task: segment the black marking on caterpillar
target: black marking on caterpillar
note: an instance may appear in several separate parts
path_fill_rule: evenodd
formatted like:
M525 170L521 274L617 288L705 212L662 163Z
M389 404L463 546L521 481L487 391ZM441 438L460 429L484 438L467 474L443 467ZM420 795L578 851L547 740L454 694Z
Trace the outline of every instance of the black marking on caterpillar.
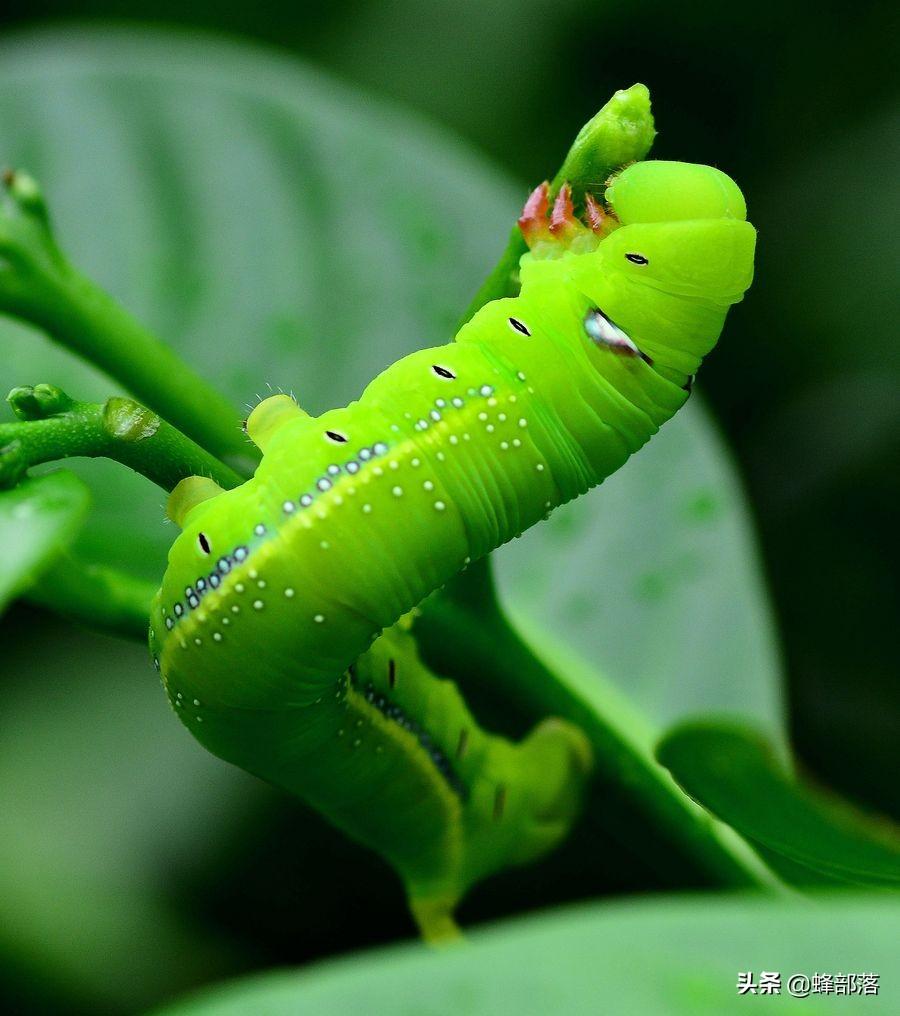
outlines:
M513 317L509 317L508 322L513 329L527 337L531 336L531 332L525 323Z
M430 734L398 705L377 690L372 683L367 683L363 691L365 700L387 718L414 736L429 758L431 763L454 793L464 801L468 798L468 789L461 781L447 757L436 744Z
M630 253L626 253L624 258L633 264L641 266L648 265L650 260L643 255L635 252Z

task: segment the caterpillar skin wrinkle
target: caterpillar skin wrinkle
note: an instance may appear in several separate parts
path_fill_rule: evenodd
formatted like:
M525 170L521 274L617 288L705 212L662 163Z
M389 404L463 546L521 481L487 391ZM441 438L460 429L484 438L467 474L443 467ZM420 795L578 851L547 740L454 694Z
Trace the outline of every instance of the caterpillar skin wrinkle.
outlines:
M264 454L253 478L229 492L200 477L182 481L171 496L169 513L182 527L151 614L150 647L174 710L209 751L307 800L341 829L386 857L403 877L414 913L428 938L450 935L454 905L475 881L512 864L528 862L561 841L575 819L592 752L582 732L563 720L545 719L521 744L481 731L453 682L430 674L418 657L408 612L451 577L612 474L685 403L701 359L714 347L730 305L740 300L752 279L755 238L738 186L715 168L681 163L645 162L626 167L607 187L603 205L586 195L583 222L576 218L567 186L549 210L546 184L533 193L519 222L532 250L522 258L520 295L485 305L448 345L407 355L375 378L356 402L313 419L284 394L263 401L248 419L247 432Z

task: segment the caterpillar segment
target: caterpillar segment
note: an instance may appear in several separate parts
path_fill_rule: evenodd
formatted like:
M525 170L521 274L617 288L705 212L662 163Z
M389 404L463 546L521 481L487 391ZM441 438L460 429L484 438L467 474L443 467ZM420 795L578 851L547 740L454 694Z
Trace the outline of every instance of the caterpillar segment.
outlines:
M581 731L560 720L546 720L518 745L481 730L453 683L430 673L419 659L405 618L416 605L460 570L612 474L684 405L699 364L719 336L729 306L740 299L751 282L755 236L736 185L712 167L652 161L629 166L609 182L602 202L587 194L579 219L567 186L550 206L547 184L530 196L519 223L531 249L521 260L519 295L488 303L446 345L413 353L384 370L352 404L312 418L285 394L261 402L247 420L247 432L264 454L254 476L239 488L223 492L194 477L173 491L169 512L182 528L152 612L150 645L171 703L193 734L213 753L303 797L343 830L384 855L403 877L414 913L428 938L453 933L452 909L474 882L509 865L529 861L560 842L575 819L591 751Z

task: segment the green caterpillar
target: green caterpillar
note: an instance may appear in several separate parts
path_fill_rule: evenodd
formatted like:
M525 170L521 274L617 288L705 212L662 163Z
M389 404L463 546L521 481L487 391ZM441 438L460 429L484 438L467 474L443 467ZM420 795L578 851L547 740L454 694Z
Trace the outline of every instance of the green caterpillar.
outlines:
M568 188L563 187L548 217L548 186L534 192L519 223L532 249L522 258L520 294L485 305L447 346L417 351L389 367L351 405L311 418L287 395L267 399L253 411L246 428L264 456L253 478L227 493L197 477L182 482L171 497L169 513L182 527L151 616L150 647L175 711L211 752L303 797L341 828L387 857L405 881L414 915L432 938L450 932L454 906L473 883L496 870L534 858L561 840L573 822L592 753L581 731L560 720L547 720L519 745L481 731L454 684L431 675L418 658L405 616L455 574L613 473L686 402L695 370L719 337L728 308L741 299L752 278L755 238L738 186L715 168L648 161L624 169L606 189L604 208L587 195L584 224L575 217Z

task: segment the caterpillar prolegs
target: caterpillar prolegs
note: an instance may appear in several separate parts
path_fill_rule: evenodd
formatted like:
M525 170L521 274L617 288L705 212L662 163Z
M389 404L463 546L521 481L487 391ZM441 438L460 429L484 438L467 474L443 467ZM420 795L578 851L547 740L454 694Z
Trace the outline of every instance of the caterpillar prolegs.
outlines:
M248 420L248 433L264 454L253 479L226 493L200 477L183 481L172 494L169 513L182 527L151 616L151 649L175 711L210 751L306 799L337 825L390 860L405 881L413 910L429 935L450 929L452 908L475 881L508 865L536 857L562 839L577 814L580 790L590 767L590 749L580 730L560 720L547 720L519 745L481 731L453 683L430 674L420 660L404 617L456 573L610 475L686 402L698 364L718 339L729 305L740 300L752 277L755 235L736 184L714 168L680 163L646 162L627 167L607 187L604 206L587 196L582 223L564 186L550 210L546 184L534 191L519 223L532 250L522 258L519 296L489 303L445 346L413 353L384 370L351 405L312 418L286 395L262 401Z

